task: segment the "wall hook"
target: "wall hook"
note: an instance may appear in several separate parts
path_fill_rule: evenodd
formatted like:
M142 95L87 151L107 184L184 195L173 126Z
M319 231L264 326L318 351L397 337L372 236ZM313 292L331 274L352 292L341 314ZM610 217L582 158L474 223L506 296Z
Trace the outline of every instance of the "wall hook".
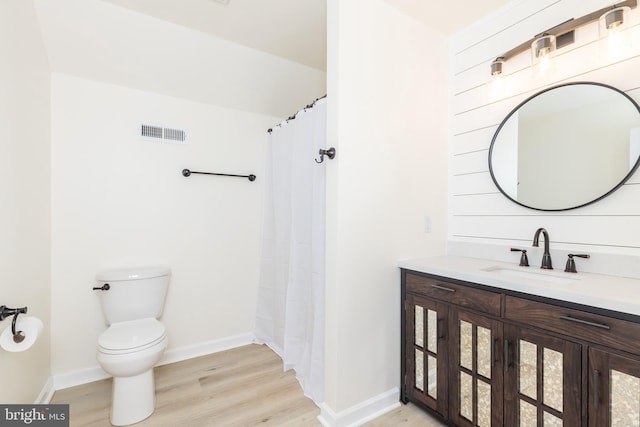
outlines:
M323 163L325 154L329 159L333 159L335 156L336 151L334 147L332 147L327 150L323 149L319 149L320 159L321 160L315 159L316 163Z

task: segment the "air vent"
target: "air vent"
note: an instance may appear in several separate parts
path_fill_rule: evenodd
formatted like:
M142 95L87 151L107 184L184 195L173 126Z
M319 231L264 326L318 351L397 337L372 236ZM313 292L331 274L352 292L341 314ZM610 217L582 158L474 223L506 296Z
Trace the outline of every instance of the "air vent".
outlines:
M162 139L163 135L163 129L160 127L146 125L142 125L141 128L141 136L144 137L153 138L157 138Z
M140 136L144 139L169 142L180 143L184 143L186 139L186 134L184 130L175 129L149 125L144 125L144 124L140 126Z
M184 142L185 140L185 132L182 130L173 129L169 129L165 128L164 130L163 128L163 135L164 139L166 139L174 141Z

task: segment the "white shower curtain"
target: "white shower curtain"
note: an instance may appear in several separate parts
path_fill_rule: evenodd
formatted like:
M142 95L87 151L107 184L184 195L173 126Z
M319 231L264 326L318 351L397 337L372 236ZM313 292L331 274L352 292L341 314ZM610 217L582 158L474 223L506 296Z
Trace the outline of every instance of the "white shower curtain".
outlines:
M254 341L266 344L282 357L285 370L294 369L305 394L318 405L323 402L324 387L324 279L325 257L325 165L314 162L320 148L326 148L326 98L316 101L315 106L298 112L295 119L279 124L267 135L263 229L261 265L254 337Z

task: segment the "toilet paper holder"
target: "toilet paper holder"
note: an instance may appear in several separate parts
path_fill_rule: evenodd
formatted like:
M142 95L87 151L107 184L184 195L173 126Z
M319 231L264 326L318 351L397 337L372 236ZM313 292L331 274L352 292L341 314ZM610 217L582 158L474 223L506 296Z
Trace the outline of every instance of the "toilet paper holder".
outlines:
M3 305L0 308L0 322L10 316L14 316L12 322L12 333L14 342L19 343L23 341L25 337L22 331L16 331L16 323L18 315L27 313L27 307L17 308L9 308Z

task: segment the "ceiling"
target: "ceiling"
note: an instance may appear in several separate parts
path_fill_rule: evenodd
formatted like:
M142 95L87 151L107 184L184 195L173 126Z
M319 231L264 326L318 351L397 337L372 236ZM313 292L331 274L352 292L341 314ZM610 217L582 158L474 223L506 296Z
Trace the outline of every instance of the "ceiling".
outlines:
M322 70L326 70L326 0L230 0L224 6L225 0L103 0L106 2L187 27L285 58Z
M303 64L321 70L326 70L326 0L123 0L103 0L103 1L200 31ZM423 22L432 28L446 35L451 35L513 0L457 0L453 9L450 3L438 0L384 0L389 4Z
M410 15L418 19L433 29L446 35L451 35L459 31L492 12L513 1L511 0L458 0L452 2L437 0L385 0L390 4Z

